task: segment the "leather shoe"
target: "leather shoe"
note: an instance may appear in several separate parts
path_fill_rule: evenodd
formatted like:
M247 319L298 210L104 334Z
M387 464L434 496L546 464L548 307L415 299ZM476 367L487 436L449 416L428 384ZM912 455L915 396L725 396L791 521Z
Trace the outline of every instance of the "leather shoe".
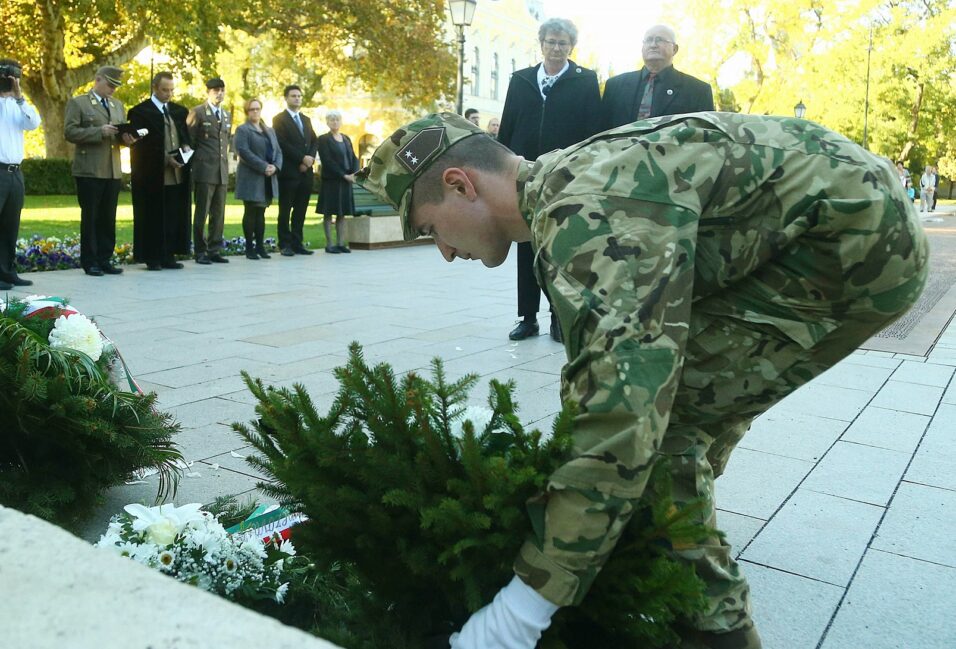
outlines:
M341 252L340 251L337 246L326 246L325 248L325 252L331 254L338 254Z
M252 250L248 250L245 255L247 259L254 260L258 260L259 258L258 254L254 251Z
M208 257L211 262L216 263L229 263L228 259L219 254L215 254Z
M11 284L6 282L0 281L0 290L10 290L14 288L15 287Z
M99 267L95 266L91 266L91 267L84 269L85 274L98 277L104 275L104 271Z
M563 343L563 336L561 328L560 323L556 317L553 314L551 318L550 332L550 336L554 341L559 343Z
M212 262L208 256L204 253L199 255L195 259L195 263L202 265L211 265Z
M284 256L290 257L295 255L295 254L291 248L283 248L281 251L281 255Z
M150 271L160 271L163 269L162 265L161 265L157 263L147 263L147 270Z
M522 320L509 334L509 339L517 341L525 339L531 336L535 336L539 334L539 327L536 321Z
M8 284L9 283L15 286L30 286L33 284L32 280L23 279L18 276L14 276L12 279L8 280Z
M260 259L269 259L272 257L265 251L264 247L257 247L255 251Z
M341 253L350 253L352 252L348 247L339 245L341 246L337 246L338 251Z
M169 260L171 261L166 261L161 264L162 268L167 269L181 269L184 267L182 263L177 262L173 260Z
M108 264L101 267L102 272L106 274L113 275L123 274L123 269L114 266L110 264Z
M294 248L293 250L295 254L304 255L311 255L315 252L304 247Z

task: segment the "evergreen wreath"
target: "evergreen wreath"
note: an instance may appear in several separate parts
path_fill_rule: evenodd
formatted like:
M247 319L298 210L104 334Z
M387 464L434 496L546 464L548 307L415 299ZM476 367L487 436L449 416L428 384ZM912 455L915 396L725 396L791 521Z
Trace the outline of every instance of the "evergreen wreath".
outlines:
M358 343L350 345L348 364L334 370L341 387L327 415L320 415L303 387L273 388L242 374L257 401L257 421L232 427L259 452L246 461L270 479L257 486L286 507L309 518L293 530L297 549L314 563L314 571L293 583L282 619L351 649L448 647L447 638L511 578L514 556L531 531L525 503L545 486L549 475L566 460L572 446L573 406L566 406L555 420L551 437L522 428L513 397L515 384L490 381L489 414L480 425L466 416L468 393L478 380L476 374L449 382L439 358L432 361L432 381L411 372L398 380L387 363L368 367ZM716 531L693 522L700 503L676 508L666 470L659 464L652 475L645 498L616 549L581 606L561 609L539 646L570 649L619 646L672 647L680 643L673 627L704 607L703 584L690 565L670 558L669 549L710 539Z

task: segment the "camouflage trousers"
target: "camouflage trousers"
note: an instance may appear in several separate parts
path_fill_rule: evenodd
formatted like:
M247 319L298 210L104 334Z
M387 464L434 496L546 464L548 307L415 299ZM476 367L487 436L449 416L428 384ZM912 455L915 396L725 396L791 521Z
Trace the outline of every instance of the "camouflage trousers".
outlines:
M900 287L881 295L840 305L841 324L812 345L800 344L772 326L712 312L706 298L693 307L683 372L660 452L671 461L675 501L679 503L701 498L705 503L700 522L719 529L715 508L715 478L721 475L734 448L748 430L753 419L805 383L827 370L909 309L921 292L928 269L924 267ZM709 608L696 619L688 621L681 646L696 649L757 649L762 646L751 617L749 587L725 540L714 537L709 543L674 552L679 559L692 562L706 585Z

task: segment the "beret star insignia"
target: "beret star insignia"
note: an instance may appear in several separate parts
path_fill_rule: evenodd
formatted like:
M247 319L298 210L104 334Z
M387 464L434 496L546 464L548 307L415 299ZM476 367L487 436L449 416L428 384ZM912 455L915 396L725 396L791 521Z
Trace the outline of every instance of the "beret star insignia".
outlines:
M430 127L422 130L414 136L400 149L395 154L396 159L407 171L414 172L441 149L445 131L444 127Z

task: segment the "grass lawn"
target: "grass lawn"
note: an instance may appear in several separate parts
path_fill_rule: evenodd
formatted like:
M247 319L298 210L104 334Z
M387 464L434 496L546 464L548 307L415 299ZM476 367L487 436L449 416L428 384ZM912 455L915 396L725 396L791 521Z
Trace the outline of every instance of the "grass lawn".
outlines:
M80 230L80 209L73 195L44 195L40 196L26 196L18 237L24 238L36 234L45 237L55 236L61 238L68 235L78 234ZM118 205L116 235L117 244L131 243L133 239L133 217L130 192L121 192ZM242 235L241 223L243 210L242 202L235 199L231 194L227 197L224 236L229 239ZM304 234L306 245L311 248L321 248L326 245L320 217L315 213L313 199L307 213ZM266 238L276 238L278 204L274 202L266 212Z

